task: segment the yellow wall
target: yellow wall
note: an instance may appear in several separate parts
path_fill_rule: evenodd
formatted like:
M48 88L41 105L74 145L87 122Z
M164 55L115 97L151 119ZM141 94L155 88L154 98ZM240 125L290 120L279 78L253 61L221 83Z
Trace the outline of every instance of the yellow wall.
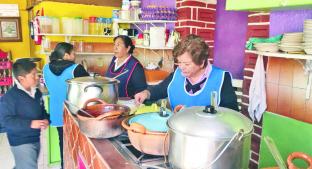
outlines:
M30 41L28 19L28 12L26 9L26 0L1 0L0 3L1 4L18 4L19 6L19 12L21 17L22 35L23 41L21 42L0 42L0 49L4 50L5 51L11 51L11 53L14 61L16 58L27 57L31 57L30 52Z

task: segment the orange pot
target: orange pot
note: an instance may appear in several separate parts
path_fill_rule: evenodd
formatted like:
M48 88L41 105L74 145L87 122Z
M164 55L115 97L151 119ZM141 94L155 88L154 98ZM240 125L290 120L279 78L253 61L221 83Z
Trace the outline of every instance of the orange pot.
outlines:
M132 123L130 126L128 122L129 118L124 119L121 124L128 132L128 136L131 143L137 150L143 153L155 155L166 155L168 154L169 146L169 137L168 133L160 132L153 132L146 130L146 129L143 125L136 123Z

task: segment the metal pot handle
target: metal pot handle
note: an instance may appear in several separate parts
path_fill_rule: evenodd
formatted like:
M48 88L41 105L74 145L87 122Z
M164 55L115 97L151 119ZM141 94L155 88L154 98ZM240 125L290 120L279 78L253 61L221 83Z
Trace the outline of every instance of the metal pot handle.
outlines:
M236 138L239 142L243 137L244 132L243 129L240 129L231 139L222 150L213 161L209 164L207 168L210 168L222 155L225 151L231 144Z
M106 102L98 98L93 98L88 100L84 103L83 108L84 109L86 109L88 104L92 102L95 102L103 104L108 104Z
M88 85L84 88L84 92L87 92L87 89L90 87L96 87L100 89L101 90L100 94L101 93L103 92L103 88L100 86L95 84L92 84Z
M294 152L288 156L287 161L287 162L289 169L299 169L291 162L295 159L300 159L298 158L305 160L308 164L309 165L308 169L312 169L312 157L311 157L308 155L304 153L300 152Z

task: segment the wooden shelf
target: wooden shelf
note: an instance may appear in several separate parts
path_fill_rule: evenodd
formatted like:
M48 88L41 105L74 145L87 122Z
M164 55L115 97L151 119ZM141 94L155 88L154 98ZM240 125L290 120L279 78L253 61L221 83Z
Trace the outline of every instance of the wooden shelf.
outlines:
M265 56L272 57L286 58L291 59L299 59L312 60L312 55L304 54L293 54L278 52L265 52L250 50L245 50L246 53L251 53Z
M160 48L156 48L145 46L137 45L134 47L139 48L145 49L156 50L172 50L173 48L166 47Z

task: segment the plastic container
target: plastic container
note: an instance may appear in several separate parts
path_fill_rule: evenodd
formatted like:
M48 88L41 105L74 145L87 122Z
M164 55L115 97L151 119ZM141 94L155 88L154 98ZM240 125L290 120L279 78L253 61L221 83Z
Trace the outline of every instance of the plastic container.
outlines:
M93 17L89 17L89 34L94 35L98 34L97 33L97 20L96 22L97 18L92 16Z
M50 17L46 16L38 16L39 23L40 25L40 29L41 33L52 33L52 21Z
M73 33L76 34L82 34L83 32L83 21L81 17L75 17L73 21Z
M63 17L61 18L62 22L62 32L65 34L73 34L73 18L65 17Z
M89 34L89 20L87 19L83 19L83 34Z
M119 11L121 10L117 9L113 9L112 12L112 19L115 20L115 19L119 19Z
M55 34L59 34L60 32L60 22L58 17L51 17L52 23L52 33Z

